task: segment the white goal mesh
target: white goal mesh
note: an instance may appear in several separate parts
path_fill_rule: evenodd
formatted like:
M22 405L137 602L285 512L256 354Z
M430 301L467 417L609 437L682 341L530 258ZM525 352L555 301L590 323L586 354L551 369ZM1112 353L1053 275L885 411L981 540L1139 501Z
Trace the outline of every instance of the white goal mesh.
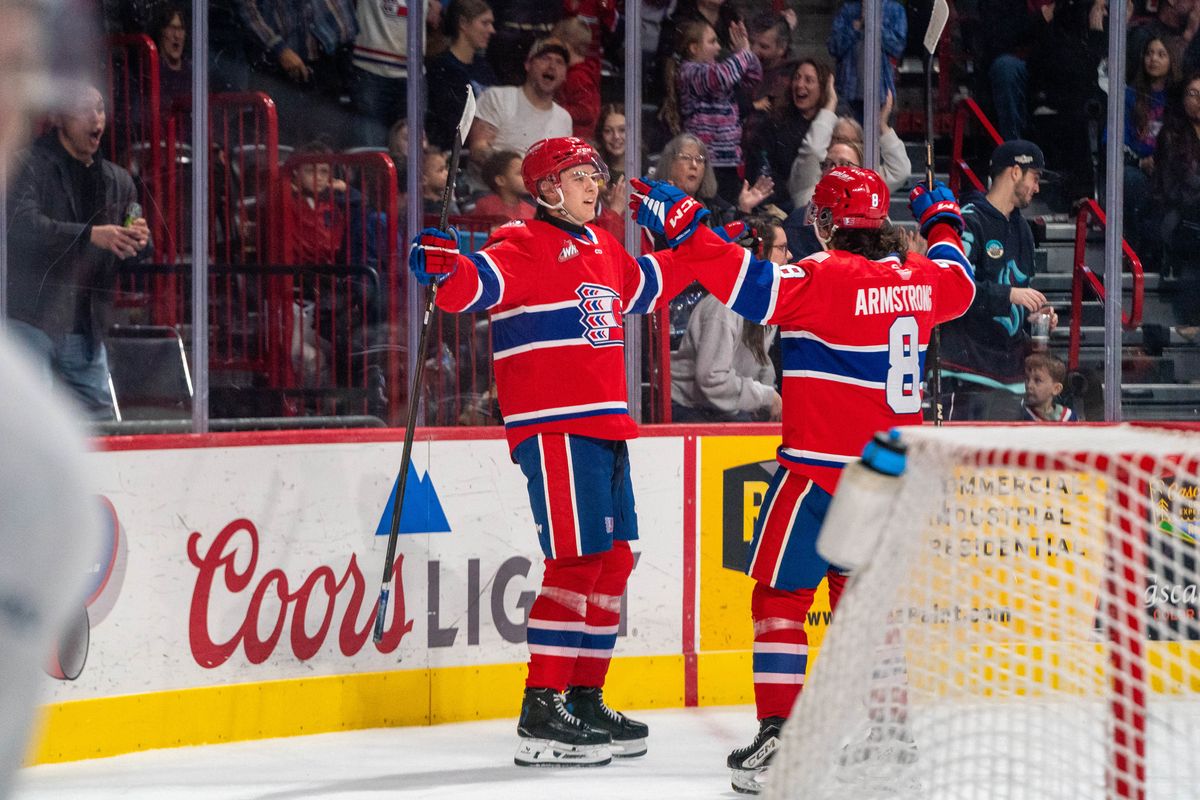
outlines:
M1190 432L1139 427L1022 426L903 429L909 463L875 557L851 579L784 734L769 774L769 797L802 799L1023 800L1096 799L1175 800L1200 798L1200 613L1196 517L1200 436Z

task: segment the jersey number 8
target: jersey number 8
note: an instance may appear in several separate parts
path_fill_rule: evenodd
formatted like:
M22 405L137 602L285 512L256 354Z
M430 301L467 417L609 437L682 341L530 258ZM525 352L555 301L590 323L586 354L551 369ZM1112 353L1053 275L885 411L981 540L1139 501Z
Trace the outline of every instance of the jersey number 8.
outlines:
M921 411L919 340L919 332L916 319L910 315L896 318L889 330L888 360L889 366L886 381L886 399L890 408L897 414L911 414Z

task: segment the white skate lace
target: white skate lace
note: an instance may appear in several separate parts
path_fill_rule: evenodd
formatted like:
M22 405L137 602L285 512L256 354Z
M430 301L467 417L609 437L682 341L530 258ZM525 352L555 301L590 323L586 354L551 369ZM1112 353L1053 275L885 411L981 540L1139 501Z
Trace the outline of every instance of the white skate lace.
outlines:
M557 713L563 721L572 726L578 728L584 727L583 721L571 713L567 706L564 692L555 695L556 700L555 705Z

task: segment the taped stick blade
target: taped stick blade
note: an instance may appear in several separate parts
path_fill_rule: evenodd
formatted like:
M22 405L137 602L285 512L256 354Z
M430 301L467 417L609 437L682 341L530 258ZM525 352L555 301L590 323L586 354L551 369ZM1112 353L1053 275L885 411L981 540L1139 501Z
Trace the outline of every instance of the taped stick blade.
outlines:
M461 143L465 146L467 136L469 132L476 113L476 102L472 87L469 83L466 87L466 100L461 118L458 127L458 133Z
M930 20L923 41L925 51L931 55L935 52L943 31L947 23L949 14L949 8L947 0L935 0L931 12Z

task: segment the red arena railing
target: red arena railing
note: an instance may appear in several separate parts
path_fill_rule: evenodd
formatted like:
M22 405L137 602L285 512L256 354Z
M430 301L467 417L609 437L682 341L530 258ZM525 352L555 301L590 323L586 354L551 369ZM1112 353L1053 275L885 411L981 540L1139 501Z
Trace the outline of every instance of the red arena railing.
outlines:
M1003 144L1003 139L982 110L972 98L964 97L955 108L952 135L952 150L949 177L949 186L956 196L962 195L964 177L977 191L986 192L987 187L971 168L964 155L964 145L968 124L973 121L979 124L990 139L993 145Z
M1080 349L1083 293L1085 284L1098 299L1105 300L1105 288L1103 282L1085 262L1088 229L1091 221L1096 221L1102 229L1107 226L1107 220L1104 212L1095 200L1087 199L1080 206L1076 216L1076 228L1072 288L1072 312L1068 364L1070 370L1078 370ZM1130 308L1127 314L1122 308L1122 326L1126 331L1135 329L1141 324L1144 296L1144 273L1141 261L1127 241L1122 239L1123 263L1127 263L1132 277L1132 287Z

